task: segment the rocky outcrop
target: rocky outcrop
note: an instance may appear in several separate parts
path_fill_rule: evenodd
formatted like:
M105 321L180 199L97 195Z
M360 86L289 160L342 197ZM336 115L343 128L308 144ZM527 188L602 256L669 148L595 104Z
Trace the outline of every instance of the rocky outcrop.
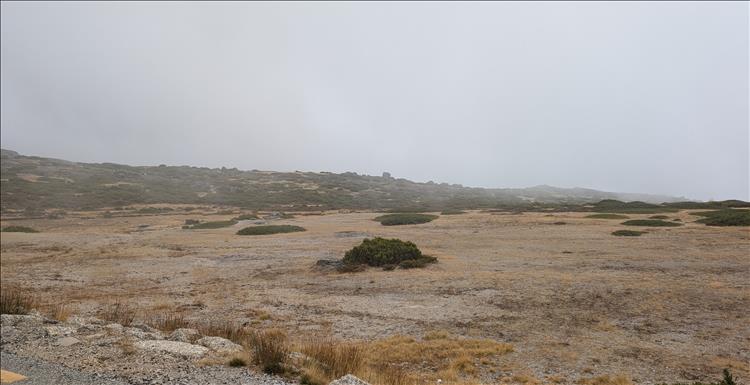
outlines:
M219 353L234 353L242 351L242 346L234 343L227 339L220 337L203 337L196 341L196 345L197 344L201 345Z
M180 328L173 331L167 338L168 340L181 342L192 343L197 340L201 338L201 334L198 330L190 328Z
M340 378L329 383L329 385L371 385L367 382L362 380L357 377L350 374L348 374Z
M136 342L134 346L139 349L149 351L172 354L181 357L193 359L201 358L209 352L208 348L198 345L175 341L161 340L145 340Z

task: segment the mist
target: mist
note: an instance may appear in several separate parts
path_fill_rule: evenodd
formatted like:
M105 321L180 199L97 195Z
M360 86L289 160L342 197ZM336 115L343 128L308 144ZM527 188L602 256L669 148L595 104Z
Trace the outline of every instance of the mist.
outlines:
M396 177L486 187L522 187L543 184L682 196L697 199L750 199L749 70L748 2L628 3L443 3L259 3L1 3L0 123L2 147L26 154L86 162L110 162L137 165L188 165L283 171L350 171L374 175L387 171Z

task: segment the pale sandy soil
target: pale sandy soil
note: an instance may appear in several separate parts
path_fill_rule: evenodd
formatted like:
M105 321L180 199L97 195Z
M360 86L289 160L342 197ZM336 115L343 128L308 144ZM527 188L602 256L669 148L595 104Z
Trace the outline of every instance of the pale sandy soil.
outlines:
M750 379L750 229L709 227L691 222L697 218L685 212L668 215L687 223L678 228L652 228L642 237L616 237L609 234L622 227L619 220L585 219L583 213L506 215L474 212L464 215L445 216L424 225L385 227L371 220L376 213L331 214L272 221L304 226L307 232L264 236L235 236L240 226L210 230L181 230L184 219L223 220L232 216L166 215L123 218L71 218L55 220L2 221L2 225L28 225L43 231L37 234L2 233L2 285L33 287L46 297L72 303L75 311L94 314L103 303L123 298L147 312L177 309L196 319L223 319L284 328L292 334L329 333L345 339L374 339L402 333L418 337L431 330L444 329L462 336L483 337L513 344L515 351L487 364L494 366L498 377L524 373L545 382L554 380L569 383L592 376L626 374L638 383L715 380L725 366L746 381ZM336 258L367 236L396 237L414 242L427 254L439 257L439 263L422 270L369 271L352 274L321 273L311 269L317 259ZM138 224L150 226L138 232Z

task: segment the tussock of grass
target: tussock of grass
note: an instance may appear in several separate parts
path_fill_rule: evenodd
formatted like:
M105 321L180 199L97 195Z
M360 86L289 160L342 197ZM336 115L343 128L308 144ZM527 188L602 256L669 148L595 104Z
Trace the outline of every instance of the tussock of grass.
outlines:
M615 236L639 236L646 233L647 232L642 231L626 230L618 230L611 233L611 234Z
M750 210L736 209L727 209L723 210L710 211L690 213L693 215L706 217L695 222L703 223L710 226L750 226Z
M240 230L235 234L240 235L266 235L282 233L301 232L307 230L304 228L299 226L289 225L264 225L262 226L253 226L244 228Z
M304 363L308 376L311 380L314 378L318 380L313 382L323 381L327 383L332 380L338 378L347 374L360 372L365 362L365 351L362 344L354 343L339 342L332 339L314 339L304 342L300 347L300 352L313 359Z
M36 308L39 304L38 297L25 290L19 288L5 287L0 292L0 314L28 314L31 310Z
M377 218L372 219L378 222L385 226L403 225L420 224L431 222L433 220L439 217L435 215L414 213L397 213L395 214L388 214L376 217Z
M658 227L677 227L682 225L679 223L663 221L664 220L648 219L638 219L636 220L631 220L620 223L623 225L630 226L637 226Z
M187 225L183 226L183 229L199 230L200 229L213 229L229 227L237 224L237 220L229 220L227 221L215 221L198 223L193 225Z
M626 376L622 375L612 376L608 375L600 376L578 380L576 383L580 385L633 385L633 382Z
M280 330L266 330L264 331L254 331L249 334L249 340L253 356L254 363L260 366L265 373L272 374L279 374L284 372L284 367L289 351L286 334Z
M585 218L600 219L629 219L629 217L625 215L620 214L604 213L597 213L599 214L594 214L586 216Z
M115 303L108 305L98 313L99 318L128 327L134 321L136 314L136 310L121 302L117 301Z
M186 328L190 327L190 323L186 320L182 314L172 311L168 311L157 315L152 315L146 323L150 326L165 332L171 332L177 329L182 328Z
M0 231L5 232L13 232L32 233L36 233L40 232L32 228L24 226L8 226L3 228Z

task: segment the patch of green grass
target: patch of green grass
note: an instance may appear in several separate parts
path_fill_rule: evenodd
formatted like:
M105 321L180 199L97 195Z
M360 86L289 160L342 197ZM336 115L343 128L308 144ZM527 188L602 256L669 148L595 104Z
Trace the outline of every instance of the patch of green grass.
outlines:
M622 221L622 225L631 226L638 226L659 227L677 227L682 225L680 223L670 222L654 219L638 219L636 220L631 220L623 222Z
M397 265L404 268L423 267L428 263L437 262L436 258L423 256L419 249L414 243L397 239L388 239L377 237L376 238L363 240L361 244L346 252L343 261L345 265L363 265L376 266ZM405 261L412 261L402 266L400 265Z
M238 222L235 220L230 220L226 221L217 221L197 223L198 224L183 226L183 229L189 229L193 230L200 229L214 229L228 227L235 225Z
M299 232L306 231L303 227L292 225L264 225L262 226L253 226L244 228L238 231L236 235L265 235L283 233Z
M439 217L435 215L414 213L397 213L395 214L390 214L379 216L373 219L374 220L379 222L385 226L402 225L421 224L430 222Z
M691 213L691 215L701 216L705 218L696 221L696 222L705 224L711 226L750 226L750 210L736 209L725 209L723 210L710 211Z
M36 233L40 232L32 228L24 226L9 226L2 228L1 232L15 232L32 233Z
M466 211L460 210L444 210L439 214L444 215L455 215L466 214Z
M639 236L645 233L647 233L642 231L626 230L618 230L611 233L611 234L615 236Z
M629 219L629 217L625 215L620 214L606 213L597 213L599 214L594 214L586 216L585 218L600 219Z

